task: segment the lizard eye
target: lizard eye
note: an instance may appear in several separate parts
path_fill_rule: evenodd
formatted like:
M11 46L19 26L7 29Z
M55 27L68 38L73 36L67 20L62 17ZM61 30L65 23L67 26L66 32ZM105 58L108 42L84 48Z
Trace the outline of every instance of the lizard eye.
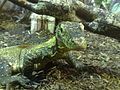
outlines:
M62 30L64 29L60 28L61 33L64 31Z

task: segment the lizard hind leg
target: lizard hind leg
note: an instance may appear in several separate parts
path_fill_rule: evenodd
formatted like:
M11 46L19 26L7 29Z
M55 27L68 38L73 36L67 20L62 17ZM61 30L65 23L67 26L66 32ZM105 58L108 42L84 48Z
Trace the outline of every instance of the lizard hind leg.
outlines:
M19 73L17 74L15 74L13 76L12 71L12 67L11 67L6 59L1 59L0 57L0 86L5 86L7 89L7 87L11 88L12 84L13 85L19 84L25 88L35 88L32 86L34 83L33 81L33 83L25 76Z
M8 78L10 78L12 73L12 69L9 64L7 60L2 58L0 58L0 86L4 86L8 87L8 83L10 79ZM9 84L9 86L10 86L10 85Z

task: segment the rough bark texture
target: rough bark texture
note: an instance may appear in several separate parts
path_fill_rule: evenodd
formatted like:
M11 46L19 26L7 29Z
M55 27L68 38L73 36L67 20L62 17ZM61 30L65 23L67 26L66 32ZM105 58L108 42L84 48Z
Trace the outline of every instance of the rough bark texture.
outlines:
M120 42L120 14L109 14L104 17L100 17L91 22L87 23L89 22L85 22L84 24L88 30L89 30L96 33L105 35L118 39Z

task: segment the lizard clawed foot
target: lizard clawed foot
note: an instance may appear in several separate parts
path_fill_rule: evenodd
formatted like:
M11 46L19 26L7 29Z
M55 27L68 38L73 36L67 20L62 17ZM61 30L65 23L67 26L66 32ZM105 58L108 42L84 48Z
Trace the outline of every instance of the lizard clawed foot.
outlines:
M19 75L18 74L16 78L19 80L17 80L20 84L22 86L25 88L37 88L40 84L36 82L32 81L25 76L20 74Z
M11 84L12 85L16 85L16 82L18 85L18 83L22 86L27 89L34 89L38 87L39 83L34 82L29 79L25 76L21 74L16 74L18 75L8 76L10 77L5 77L3 83L2 81L2 85L7 85Z

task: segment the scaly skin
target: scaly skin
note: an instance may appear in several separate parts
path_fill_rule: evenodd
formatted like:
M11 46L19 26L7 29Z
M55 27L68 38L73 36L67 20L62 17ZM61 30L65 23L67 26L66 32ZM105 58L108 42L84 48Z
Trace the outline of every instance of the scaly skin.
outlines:
M31 81L25 76L21 73L25 72L25 70L31 68L29 67L30 65L32 66L35 64L40 63L41 65L41 67L48 63L48 62L52 60L48 60L48 58L52 58L53 61L55 57L55 59L58 58L62 58L62 56L65 52L72 50L85 49L87 45L86 42L85 38L84 40L84 35L83 30L84 28L82 24L75 22L61 22L57 27L55 31L55 36L54 36L47 41L41 44L36 45L32 45L28 47L24 48L22 48L19 46L14 46L0 49L0 73L1 71L0 79L0 83L4 85L5 84L10 83L14 81L17 81L22 85L26 87L30 85L25 84ZM14 76L13 73L13 72L15 72ZM61 57L58 56L60 56L61 54ZM47 57L47 61L46 59ZM18 74L19 73L21 74Z

